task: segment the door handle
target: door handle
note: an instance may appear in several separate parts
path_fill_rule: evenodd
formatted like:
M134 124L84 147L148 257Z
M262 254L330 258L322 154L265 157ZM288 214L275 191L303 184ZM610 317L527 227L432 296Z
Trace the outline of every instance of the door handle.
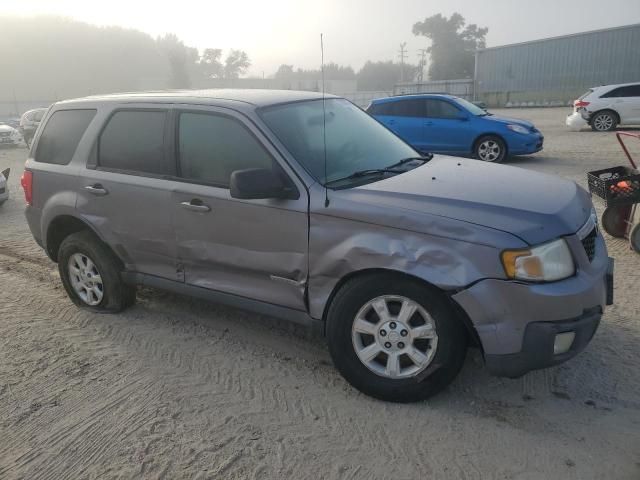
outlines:
M189 202L185 201L180 203L181 207L191 211L200 212L208 212L212 210L208 205L204 204L198 199L194 199Z
M108 194L108 192L101 184L97 183L98 184L89 185L84 187L88 192L94 195L99 196L103 196Z

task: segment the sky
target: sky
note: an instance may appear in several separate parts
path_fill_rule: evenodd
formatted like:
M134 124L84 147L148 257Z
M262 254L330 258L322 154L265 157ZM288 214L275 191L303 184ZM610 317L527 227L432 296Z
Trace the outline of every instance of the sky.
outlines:
M119 0L0 0L1 15L55 15L68 17L98 25L113 25L145 31L155 37L167 33L176 33L187 45L199 48L245 49L252 61L250 76L272 75L279 65L285 63L304 68L318 68L320 61L320 33L324 33L325 61L351 65L357 70L368 60L397 60L400 43L407 42L408 62L417 63L419 49L427 46L427 39L412 35L412 24L438 12L448 16L455 12L461 13L467 21L489 29L486 45L494 46L640 22L640 0L478 0L210 0L150 1Z

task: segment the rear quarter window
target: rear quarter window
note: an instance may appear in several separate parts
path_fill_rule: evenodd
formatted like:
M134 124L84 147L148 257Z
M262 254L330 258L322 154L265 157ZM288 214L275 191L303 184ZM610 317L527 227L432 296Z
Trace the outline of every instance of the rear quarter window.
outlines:
M47 121L39 140L35 157L35 162L63 165L68 164L71 160L81 139L96 113L96 109L84 109L82 110L61 110L54 112Z

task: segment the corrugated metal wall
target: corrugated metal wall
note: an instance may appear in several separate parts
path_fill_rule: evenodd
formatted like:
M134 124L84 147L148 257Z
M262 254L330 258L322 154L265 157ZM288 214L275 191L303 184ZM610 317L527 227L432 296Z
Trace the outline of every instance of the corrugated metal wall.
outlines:
M593 86L640 81L640 24L585 33L482 50L478 52L476 62L476 98L494 106L514 105L512 106L562 105L567 104Z

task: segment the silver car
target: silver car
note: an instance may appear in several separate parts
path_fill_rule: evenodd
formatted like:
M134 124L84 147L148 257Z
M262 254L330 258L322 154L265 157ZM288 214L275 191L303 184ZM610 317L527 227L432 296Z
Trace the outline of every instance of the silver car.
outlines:
M48 111L37 134L22 181L27 201L26 216L34 237L57 265L66 291L75 305L98 312L117 312L135 303L136 285L146 285L224 303L308 325L325 334L335 366L352 385L375 398L401 402L421 400L445 388L461 370L469 344L481 349L488 369L498 375L513 377L568 360L582 350L594 335L606 305L612 302L612 268L588 193L573 182L517 168L443 156L421 155L348 100L309 92L216 90L117 95L58 102Z
M7 184L10 172L9 168L0 172L0 207L8 200L9 196L9 190Z

